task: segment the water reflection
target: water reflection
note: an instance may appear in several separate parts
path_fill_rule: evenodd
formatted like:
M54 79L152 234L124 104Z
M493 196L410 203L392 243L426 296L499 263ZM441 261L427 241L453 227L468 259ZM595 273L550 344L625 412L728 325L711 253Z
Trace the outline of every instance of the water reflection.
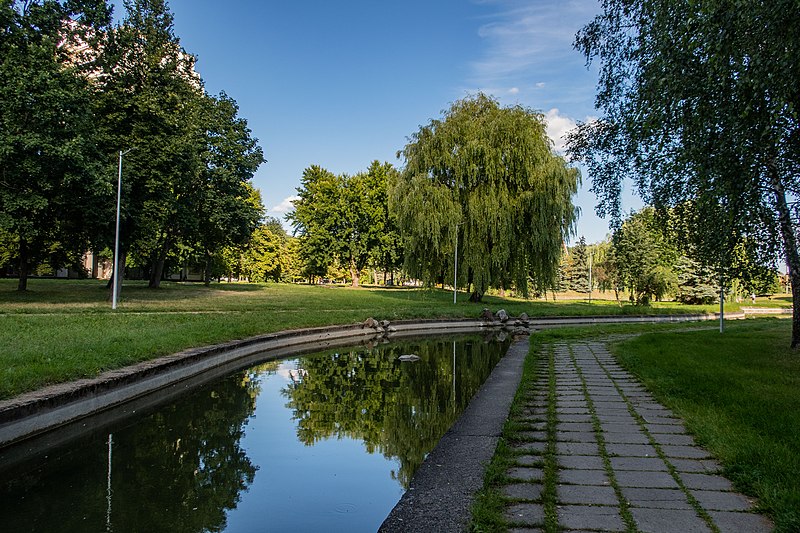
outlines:
M171 403L111 427L12 468L5 465L0 476L0 514L3 531L254 531L375 530L397 500L424 458L454 421L508 346L475 338L458 342L435 340L336 351L258 365L207 385ZM415 352L421 359L413 363L399 362L398 355Z

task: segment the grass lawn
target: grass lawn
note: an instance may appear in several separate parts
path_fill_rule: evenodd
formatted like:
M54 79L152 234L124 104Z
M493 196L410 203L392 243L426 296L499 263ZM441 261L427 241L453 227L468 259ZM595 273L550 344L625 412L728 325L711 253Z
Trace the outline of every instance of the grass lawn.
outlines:
M30 280L28 292L16 292L16 280L0 280L0 400L50 384L94 376L101 372L185 349L282 330L324 325L358 323L371 316L380 319L460 317L477 317L484 306L496 311L504 307L512 316L524 312L532 316L681 313L714 312L715 306L698 307L664 303L646 309L607 300L546 302L486 296L484 303L470 304L465 293L459 293L459 303L452 304L452 292L438 290L373 288L353 289L342 287L270 284L211 284L163 283L161 289L151 290L143 283L126 281L118 309L112 313L104 282L93 280Z
M715 327L701 326L686 332L687 324L631 325L605 325L600 328L563 328L543 331L532 337L532 345L519 391L512 407L512 415L525 401L526 390L548 390L547 381L536 382L535 362L546 354L550 342L594 337L610 334L640 333L637 337L612 344L611 350L625 367L640 379L659 401L672 409L685 420L688 429L723 465L725 475L733 481L737 490L758 498L761 510L773 519L778 532L800 531L800 371L800 354L790 351L791 320L760 318L728 323L722 336ZM478 496L473 512L473 531L499 531L507 527L503 518L504 501L497 487L505 481L505 473L514 456L506 442L520 429L515 422L509 420L485 479L485 487ZM549 446L542 459L545 475L542 499L548 526L555 527L553 508L555 504L554 481L548 477L555 450Z
M638 377L657 398L686 420L687 427L697 440L723 462L725 475L733 481L737 489L758 498L762 509L774 518L777 531L800 531L800 353L792 353L789 347L791 320L762 319L731 323L724 335L711 331L649 334L612 346L622 364Z

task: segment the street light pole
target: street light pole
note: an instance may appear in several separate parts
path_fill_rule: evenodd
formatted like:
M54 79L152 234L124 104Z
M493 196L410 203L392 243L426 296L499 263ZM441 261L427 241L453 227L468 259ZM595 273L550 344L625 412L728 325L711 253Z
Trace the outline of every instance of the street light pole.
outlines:
M118 179L116 213L116 226L115 237L114 260L112 276L113 277L112 290L112 310L116 310L120 282L119 281L119 244L120 222L121 192L122 170L122 157L134 148L127 149L129 150L119 152Z

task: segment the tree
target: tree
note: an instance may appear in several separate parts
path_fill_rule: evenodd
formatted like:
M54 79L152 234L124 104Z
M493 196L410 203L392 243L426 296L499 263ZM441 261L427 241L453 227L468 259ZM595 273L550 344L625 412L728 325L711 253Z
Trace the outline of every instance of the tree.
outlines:
M763 254L771 254L781 247L793 279L794 314L791 347L800 346L800 254L798 250L798 194L800 190L800 124L797 106L800 83L800 40L800 11L793 0L766 2L750 0L696 2L684 0L670 2L611 0L603 3L603 12L579 32L575 44L589 60L600 60L600 76L596 104L602 115L597 121L581 125L569 141L569 152L586 162L593 177L593 189L600 198L599 212L619 216L621 183L631 177L647 201L657 207L675 206L687 200L694 201L700 215L696 231L697 251L707 263L717 264L722 276L738 242L749 239L758 242Z
M97 34L110 22L110 9L104 0L78 2L29 0L24 2L7 0L0 4L0 232L8 236L13 248L9 253L16 258L19 272L18 290L26 290L28 275L34 265L47 257L51 248L61 249L73 254L84 251L92 236L85 221L109 196L109 184L97 163L102 159L97 149L87 71L87 59L98 46Z
M613 260L618 278L619 286L627 289L630 293L630 300L638 305L648 305L653 298L659 300L673 291L677 282L677 278L672 268L677 258L677 252L667 241L657 224L653 208L644 208L624 221L618 230L614 232L612 248Z
M585 239L582 235L577 244L573 247L571 255L572 263L569 271L570 285L571 289L577 292L586 293L590 293L589 282L589 274L588 251Z
M125 158L125 170L123 180L119 263L124 267L128 253L132 249L149 264L158 264L192 221L193 213L185 208L185 200L197 191L203 164L201 148L204 138L204 97L201 81L193 69L195 59L183 50L173 30L173 18L165 0L125 0L126 19L106 35L97 78L97 112L105 150L110 153L134 148Z
M483 94L456 101L440 120L433 120L414 134L400 154L405 159L405 168L391 191L390 207L396 215L403 235L407 271L431 284L452 270L456 245L458 249L459 283L473 287L471 299L478 301L488 288L512 283L524 294L528 294L529 277L536 290L552 286L557 275L562 242L568 238L578 214L572 202L579 180L578 170L568 167L563 159L553 153L541 114L520 106L502 108L497 101Z
M719 294L719 288L715 279L714 272L709 268L685 256L681 256L676 264L677 278L677 283L676 300L686 304L695 304L706 305L711 304L718 300Z
M298 192L299 199L294 201L295 210L287 216L301 237L301 254L307 265L307 272L310 277L324 276L332 263L336 261L349 271L352 286L358 286L360 272L374 256L383 261L392 261L391 237L386 235L391 231L387 205L387 190L389 178L396 173L391 164L374 161L366 172L352 176L342 175L337 176L317 166L308 167L305 171Z
M292 223L296 235L299 234L300 256L305 266L304 273L310 280L324 276L334 257L334 237L338 224L338 199L340 191L339 178L332 173L316 165L312 165L304 170L298 190L299 199L293 202L294 210L285 217Z

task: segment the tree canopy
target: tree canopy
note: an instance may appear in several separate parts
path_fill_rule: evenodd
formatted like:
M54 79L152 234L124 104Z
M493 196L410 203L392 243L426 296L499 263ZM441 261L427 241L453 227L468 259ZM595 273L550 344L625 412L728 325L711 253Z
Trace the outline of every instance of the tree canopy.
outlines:
M399 154L405 160L405 167L391 189L390 203L403 236L406 270L431 284L453 271L457 245L458 249L458 285L473 287L472 298L478 301L489 287L515 287L527 295L530 280L536 290L552 286L557 275L562 244L572 232L578 211L571 201L579 182L579 173L554 152L546 133L543 115L523 106L501 107L496 100L482 93L455 102L442 118L433 120L411 136L410 141Z
M576 46L590 60L599 60L600 76L595 106L602 112L599 120L581 125L569 141L569 153L586 162L593 179L593 191L600 197L599 213L619 217L621 183L631 178L644 198L658 209L693 201L699 214L693 233L700 257L724 271L737 245L744 241L757 242L763 254L772 254L777 246L782 248L792 276L794 307L793 348L800 344L800 258L797 240L800 149L800 125L797 105L800 88L800 13L794 0L767 2L748 0L695 2L690 0L658 1L605 0L602 13L577 33Z
M93 32L101 31L110 23L110 11L103 0L79 2L37 1L5 1L0 4L0 229L18 262L19 290L25 290L31 266L47 257L55 248L67 252L83 252L91 238L85 220L107 196L109 180L103 178L100 152L96 147L90 88L77 49L97 49L97 41Z

